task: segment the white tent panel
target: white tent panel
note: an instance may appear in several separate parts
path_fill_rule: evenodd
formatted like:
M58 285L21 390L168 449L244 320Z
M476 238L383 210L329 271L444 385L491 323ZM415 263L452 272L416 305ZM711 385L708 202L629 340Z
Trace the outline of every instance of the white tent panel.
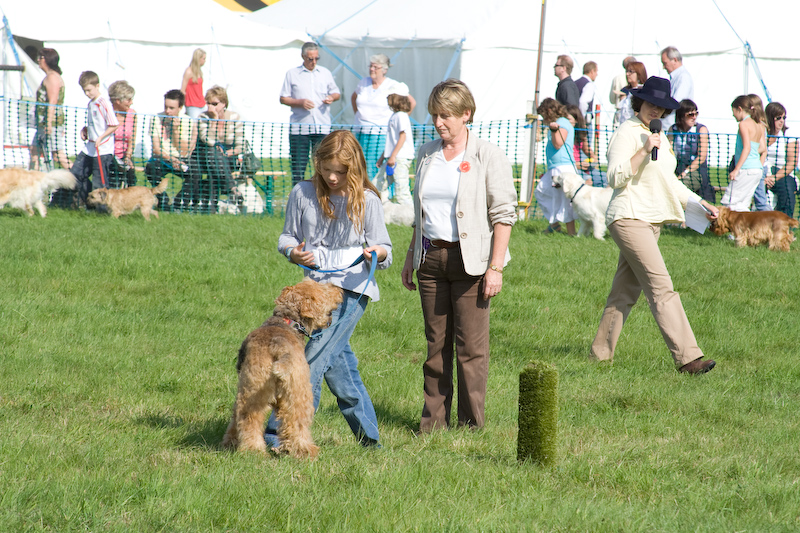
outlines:
M273 121L284 114L278 95L285 71L300 61L299 48L306 36L298 30L265 27L248 21L210 0L162 2L157 0L141 0L134 5L117 0L100 3L83 0L45 0L34 2L0 0L0 6L10 22L12 31L17 35L41 41L58 51L66 87L65 105L85 108L87 102L76 80L84 69L96 71L104 87L121 78L126 80L137 90L133 108L142 113L156 113L163 110L163 94L170 89L179 88L184 70L189 64L195 47L207 51L207 62L203 68L205 90L216 84L228 88L231 109L238 111L246 121Z
M745 71L745 53L739 37L750 42L770 93L790 109L800 109L800 94L793 91L800 54L785 30L775 30L776 12L781 20L794 20L800 12L800 4L776 0L762 0L756 9L747 9L734 0L672 0L667 7L656 3L636 2L623 5L551 0L547 5L545 40L540 99L554 94L557 81L552 68L557 54L568 53L575 62L574 78L580 77L582 64L591 60L599 64L598 93L604 116L602 122L608 124L613 111L607 95L613 78L622 71L621 60L632 53L646 64L649 75L669 76L661 67L659 51L668 45L678 46L684 56L684 63L695 79L695 98L706 124L714 131L732 131L736 128L728 106L736 95L753 92L767 100L752 67ZM283 28L305 31L343 59L354 46L359 48L346 62L365 75L366 59L370 53L385 53L391 57L399 48L406 46L388 76L408 83L419 105L412 116L420 122L425 118L424 104L431 87L441 80L459 42L463 41L463 51L451 76L462 78L476 93L479 120L519 119L525 115L527 101L533 101L541 4L527 0L462 0L457 3L408 0L400 4L387 0L340 0L336 3L320 0L285 0L247 16L252 21ZM332 70L337 64L335 59L323 51L321 63ZM349 108L350 81L342 79L344 101ZM343 117L352 120L352 112L345 111Z

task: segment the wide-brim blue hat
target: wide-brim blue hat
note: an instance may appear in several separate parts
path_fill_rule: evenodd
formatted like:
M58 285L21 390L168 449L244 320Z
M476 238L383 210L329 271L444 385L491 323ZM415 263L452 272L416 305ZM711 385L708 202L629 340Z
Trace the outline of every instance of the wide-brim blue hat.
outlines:
M630 89L630 94L659 107L673 110L677 109L681 106L678 101L671 97L670 93L671 87L669 80L654 76L647 79L643 86L639 88Z

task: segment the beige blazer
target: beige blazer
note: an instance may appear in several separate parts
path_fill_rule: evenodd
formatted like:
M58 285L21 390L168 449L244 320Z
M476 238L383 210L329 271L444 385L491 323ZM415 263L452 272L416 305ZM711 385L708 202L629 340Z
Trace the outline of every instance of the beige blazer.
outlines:
M481 276L486 272L492 249L494 224L514 225L516 219L515 208L517 204L517 194L513 183L512 168L504 152L494 144L479 139L475 133L469 133L464 159L469 165L469 170L462 173L459 183L455 208L460 246L466 273L473 276ZM422 257L422 213L420 196L421 186L428 177L428 170L433 157L442 147L442 140L436 140L422 146L418 153L413 199L414 203L416 236L414 244L413 266L415 270L419 269ZM509 261L510 255L507 249L504 265Z

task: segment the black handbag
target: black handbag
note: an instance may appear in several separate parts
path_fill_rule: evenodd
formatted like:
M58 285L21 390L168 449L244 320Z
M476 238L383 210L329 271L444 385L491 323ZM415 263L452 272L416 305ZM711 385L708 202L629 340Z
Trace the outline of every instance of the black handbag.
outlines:
M239 172L240 170L240 177L251 178L255 176L257 172L262 169L262 161L254 153L248 141L245 141L244 151L242 151Z

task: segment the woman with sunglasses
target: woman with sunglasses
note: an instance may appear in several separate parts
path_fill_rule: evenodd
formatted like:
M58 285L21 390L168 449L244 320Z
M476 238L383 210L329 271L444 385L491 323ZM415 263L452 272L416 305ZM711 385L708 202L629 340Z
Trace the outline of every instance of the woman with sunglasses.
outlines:
M199 115L199 140L195 154L200 170L209 177L208 186L208 209L212 214L218 210L219 193L228 193L230 201L237 203L241 202L241 195L233 178L233 173L236 169L237 159L245 150L245 140L244 125L237 113L228 110L229 99L226 90L219 86L214 86L206 92L205 99L207 110Z
M797 191L797 182L793 172L797 164L797 143L786 136L786 108L778 102L771 102L765 109L768 131L766 164L767 170L766 185L776 197L775 210L781 211L794 218L795 202L795 195Z
M672 145L677 160L676 175L682 183L709 203L716 203L716 194L710 183L707 158L709 150L709 131L706 126L697 122L698 112L697 106L691 99L685 99L680 102L680 106L676 111L676 120L667 133Z

